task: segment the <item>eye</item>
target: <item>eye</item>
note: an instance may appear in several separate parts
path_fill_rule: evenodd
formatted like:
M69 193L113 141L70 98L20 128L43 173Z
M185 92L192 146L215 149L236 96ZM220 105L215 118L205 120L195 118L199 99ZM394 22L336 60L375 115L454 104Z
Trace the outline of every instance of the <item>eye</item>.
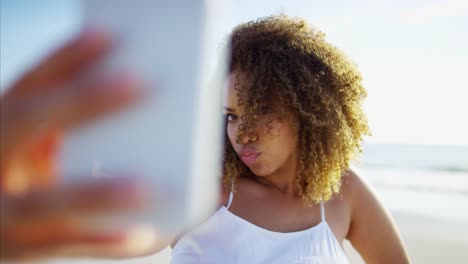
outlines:
M237 120L237 116L232 114L226 114L225 117L226 115L226 119L229 123L229 121L233 121Z

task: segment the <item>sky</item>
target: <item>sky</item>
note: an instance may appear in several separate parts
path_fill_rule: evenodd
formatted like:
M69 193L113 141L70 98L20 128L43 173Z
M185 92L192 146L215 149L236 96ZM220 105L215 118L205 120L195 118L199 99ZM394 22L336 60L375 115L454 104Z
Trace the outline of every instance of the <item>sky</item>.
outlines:
M220 24L224 26L226 33L237 24L272 14L284 13L305 18L314 26L326 33L328 40L341 49L357 64L363 76L363 82L369 94L364 106L374 135L366 139L367 143L434 144L468 145L468 85L466 79L468 62L468 0L423 1L385 0L381 1L361 0L348 1L250 0L226 0L227 17ZM0 33L0 87L4 92L11 83L46 54L77 33L80 28L80 1L76 0L1 0Z

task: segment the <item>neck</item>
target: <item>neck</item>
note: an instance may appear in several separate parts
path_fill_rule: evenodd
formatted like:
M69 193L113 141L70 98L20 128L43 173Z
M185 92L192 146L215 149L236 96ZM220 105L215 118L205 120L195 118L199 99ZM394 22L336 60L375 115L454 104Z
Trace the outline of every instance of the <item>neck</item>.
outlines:
M296 185L297 161L296 156L292 155L285 163L283 166L273 173L269 175L263 176L254 176L253 179L259 183L267 187L275 189L279 191L284 195L288 197L296 198L298 195L298 188Z

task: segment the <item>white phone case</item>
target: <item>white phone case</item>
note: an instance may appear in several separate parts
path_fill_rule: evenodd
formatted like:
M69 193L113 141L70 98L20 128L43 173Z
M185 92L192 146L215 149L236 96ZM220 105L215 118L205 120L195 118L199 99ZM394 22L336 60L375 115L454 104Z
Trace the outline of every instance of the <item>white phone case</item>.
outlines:
M128 172L143 177L154 192L156 199L148 217L161 228L176 229L199 222L214 210L218 196L219 182L221 175L223 125L222 110L222 90L226 59L225 52L221 50L219 24L224 24L223 1L145 0L130 1L122 0L83 0L84 26L96 27L111 32L116 40L115 50L94 70L101 71L118 71L126 68L138 74L146 85L148 95L140 105L81 129L67 138L61 157L64 174L91 175L101 177Z

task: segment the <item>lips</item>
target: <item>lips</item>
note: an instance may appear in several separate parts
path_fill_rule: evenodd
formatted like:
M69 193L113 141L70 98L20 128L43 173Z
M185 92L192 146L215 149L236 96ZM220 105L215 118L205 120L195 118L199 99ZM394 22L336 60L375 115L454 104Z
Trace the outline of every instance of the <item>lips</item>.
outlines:
M248 166L253 164L256 160L260 154L255 150L251 148L244 148L239 152L239 156L242 161Z

